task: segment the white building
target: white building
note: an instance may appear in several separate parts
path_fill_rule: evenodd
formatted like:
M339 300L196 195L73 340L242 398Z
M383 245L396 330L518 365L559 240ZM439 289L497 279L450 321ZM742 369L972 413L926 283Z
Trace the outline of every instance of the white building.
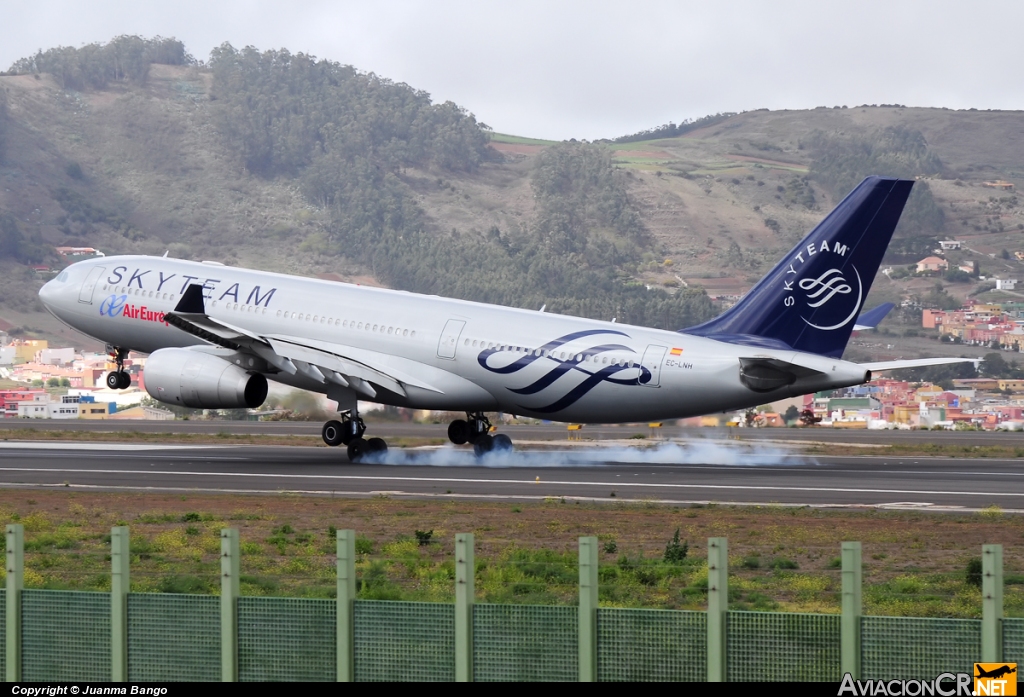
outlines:
M16 355L16 348L13 346L4 346L0 348L0 365L13 365Z
M37 362L49 365L67 365L73 363L75 359L75 349L70 346L65 348L48 348L40 350Z
M1016 279L996 279L996 289L1001 290L1014 290L1016 285L1017 281Z
M79 400L78 396L63 395L57 402L47 393L33 395L33 401L20 403L18 407L18 418L48 419L79 419Z
M962 241L950 240L940 241L940 246L942 250L957 250L961 249L962 245Z

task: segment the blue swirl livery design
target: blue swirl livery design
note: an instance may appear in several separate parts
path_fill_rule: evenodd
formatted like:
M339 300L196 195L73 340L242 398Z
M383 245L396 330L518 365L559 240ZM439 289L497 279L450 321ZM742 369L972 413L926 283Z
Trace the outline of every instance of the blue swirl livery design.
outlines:
M607 343L581 348L577 345L566 346L581 339L603 335L629 337L625 332L610 330L587 330L561 336L524 355L518 352L512 352L516 359L503 365L499 362L502 355L511 351L511 347L497 347L482 350L477 358L479 365L492 373L507 375L526 370L532 366L539 366L543 373L536 375L537 370L529 371L534 374L532 382L520 388L506 388L511 392L524 396L550 392L552 396L561 393L554 401L542 406L519 405L522 409L537 413L552 414L570 407L604 381L619 385L640 385L648 383L653 375L637 360L626 360L608 364L600 362L603 354L613 351L635 355L635 351L626 345ZM581 376L583 380L572 380Z

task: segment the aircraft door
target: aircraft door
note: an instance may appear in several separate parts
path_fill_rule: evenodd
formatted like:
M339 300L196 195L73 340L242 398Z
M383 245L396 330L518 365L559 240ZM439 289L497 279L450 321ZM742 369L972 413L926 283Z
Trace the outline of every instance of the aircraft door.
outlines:
M459 338L465 326L465 321L452 319L447 321L440 339L437 353L438 357L446 359L454 359L456 355L456 351Z
M650 378L647 382L643 382L644 374L641 373L640 384L650 387L660 387L660 373L664 358L667 348L663 346L649 345L644 354L642 361L642 366L650 373Z
M93 267L90 271L80 291L79 303L92 304L94 291L97 283L100 277L105 271L105 267Z

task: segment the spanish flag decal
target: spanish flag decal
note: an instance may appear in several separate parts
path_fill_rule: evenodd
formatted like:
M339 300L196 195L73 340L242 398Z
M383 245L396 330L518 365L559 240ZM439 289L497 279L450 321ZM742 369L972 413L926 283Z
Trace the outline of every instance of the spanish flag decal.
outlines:
M680 356L683 352L683 348L672 348L670 351L670 355L676 356Z

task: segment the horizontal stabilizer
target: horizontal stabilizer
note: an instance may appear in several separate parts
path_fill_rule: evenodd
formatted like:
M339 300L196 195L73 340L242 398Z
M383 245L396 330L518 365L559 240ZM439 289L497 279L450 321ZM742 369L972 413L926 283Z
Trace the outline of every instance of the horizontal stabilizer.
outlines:
M856 321L853 331L860 331L868 329L874 329L888 314L895 306L893 303L884 303L870 310L862 312Z
M977 366L983 359L977 358L947 358L929 358L887 361L858 364L862 367L874 373L883 371L908 368L928 367L930 366L972 362Z

